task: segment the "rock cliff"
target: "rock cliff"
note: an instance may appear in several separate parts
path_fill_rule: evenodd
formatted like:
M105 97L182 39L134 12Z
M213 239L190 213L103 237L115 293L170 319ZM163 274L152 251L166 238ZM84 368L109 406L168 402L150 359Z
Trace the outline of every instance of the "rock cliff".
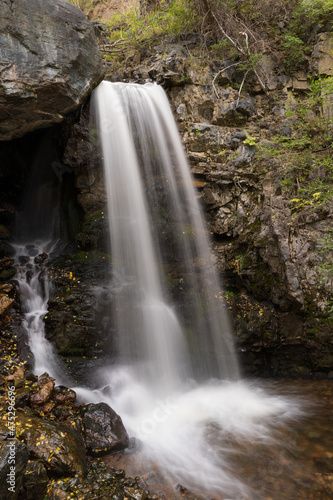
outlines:
M0 33L0 107L0 140L8 140L22 136L28 132L63 121L64 116L81 105L93 88L103 77L102 62L93 28L81 10L65 0L50 1L34 0L27 2L23 0L1 0Z

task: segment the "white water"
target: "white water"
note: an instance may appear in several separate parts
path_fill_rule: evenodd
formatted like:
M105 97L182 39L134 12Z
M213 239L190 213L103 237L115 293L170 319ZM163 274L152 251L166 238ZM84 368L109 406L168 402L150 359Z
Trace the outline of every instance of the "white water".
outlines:
M204 380L213 376L234 380L240 378L228 318L220 299L221 288L214 268L201 212L177 129L166 97L162 88L152 84L141 86L104 82L95 90L93 100L97 115L97 126L100 131L107 193L113 268L116 288L114 311L119 340L118 356L121 363L137 364L137 376L146 383L157 382L158 390L174 388L187 377L197 376ZM179 267L177 279L182 279L187 293L187 319L175 314L164 285L165 278L160 257L166 252L165 247L169 247L173 265ZM167 270L171 276L173 269Z
M35 258L44 253L49 254L55 245L50 241L43 242L37 241L33 244L18 244L14 245L16 252L15 258L17 270L16 278L19 282L22 307L24 311L24 318L22 326L26 333L29 346L34 358L34 363L33 370L35 374L40 375L46 372L57 380L57 383L64 383L66 379L63 368L59 359L56 354L52 345L45 337L45 331L44 318L48 310L48 302L52 287L52 283L50 279L44 262L39 264L35 262Z

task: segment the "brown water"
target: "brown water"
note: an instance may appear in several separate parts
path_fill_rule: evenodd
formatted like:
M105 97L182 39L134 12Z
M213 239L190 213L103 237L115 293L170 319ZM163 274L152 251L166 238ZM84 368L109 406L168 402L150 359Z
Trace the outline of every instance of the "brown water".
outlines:
M270 390L277 394L301 396L305 400L306 415L286 428L276 425L274 433L279 436L276 444L260 444L234 443L234 455L228 457L228 461L236 475L250 488L249 493L244 496L235 497L215 495L208 492L193 492L179 485L175 485L163 478L163 473L156 465L143 463L139 453L135 450L103 459L106 465L125 469L128 475L139 476L142 487L167 500L183 498L187 499L244 500L331 500L333 496L333 416L332 412L333 394L333 381L305 381L279 382L273 384ZM221 450L232 442L232 436L225 436L221 442L215 442L215 447L220 446ZM216 436L213 425L209 430L213 441Z

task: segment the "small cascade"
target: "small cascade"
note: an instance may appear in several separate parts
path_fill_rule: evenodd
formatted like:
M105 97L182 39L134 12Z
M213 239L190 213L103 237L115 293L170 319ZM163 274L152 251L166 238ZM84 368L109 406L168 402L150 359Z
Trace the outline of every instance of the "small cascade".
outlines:
M45 338L45 329L44 318L48 311L47 306L52 290L52 283L49 277L46 264L48 257L54 246L53 242L36 243L32 244L19 244L13 245L16 251L15 261L17 269L17 278L20 288L20 294L24 318L22 326L27 336L30 349L34 357L34 373L40 375L46 372L60 383L64 383L65 379L63 367L53 348L51 343Z

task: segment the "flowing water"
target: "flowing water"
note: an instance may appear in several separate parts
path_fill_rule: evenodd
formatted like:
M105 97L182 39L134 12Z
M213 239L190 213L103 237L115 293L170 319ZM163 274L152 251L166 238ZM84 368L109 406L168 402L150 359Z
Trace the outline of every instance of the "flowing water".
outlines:
M35 373L40 375L46 372L57 380L57 383L65 383L66 379L61 361L57 356L52 345L45 337L45 331L44 318L48 310L48 301L50 297L52 289L52 283L49 277L45 263L54 246L53 241L42 242L36 240L34 244L18 244L14 245L16 252L15 258L17 270L16 280L17 278L20 288L20 294L24 316L22 327L26 334L28 340L28 344L34 357L34 369Z
M280 426L296 419L303 413L296 398L271 394L258 386L241 380L233 345L231 326L221 296L221 288L214 265L207 233L177 129L165 94L161 87L152 84L136 85L104 82L94 91L93 102L96 115L94 132L101 144L107 191L113 273L114 313L118 338L117 361L94 372L96 390L77 389L78 394L90 401L106 401L121 415L130 435L136 438L140 462L153 464L174 484L180 483L199 493L228 495L232 498L247 498L248 491L232 464L232 458L238 446L272 445L280 439ZM167 286L173 280L177 281L182 307L178 306Z
M117 349L116 356L101 367L91 369L88 387L74 387L81 400L92 402L105 401L121 415L130 436L135 438L135 450L124 455L129 460L135 456L132 473L138 474L147 469L156 471L157 477L174 487L179 484L207 498L235 499L262 498L253 489L253 484L241 477L242 457L251 463L251 452L255 453L262 462L272 449L284 460L283 450L290 445L285 442L288 428L303 418L309 407L293 390L287 395L274 388L241 379L233 345L232 332L223 301L221 287L215 270L207 233L177 129L164 91L157 85L137 85L102 82L93 95L95 120L92 135L95 144L101 144L107 190L113 277L111 287L113 298ZM50 283L29 254L27 259L21 258L20 280L27 311L25 324L36 361L35 372L45 371L63 381L62 369L45 339L42 320L46 312ZM20 246L16 255L27 255L29 248ZM27 265L32 272L27 277ZM42 247L37 252L49 251ZM165 498L171 498L170 489Z

